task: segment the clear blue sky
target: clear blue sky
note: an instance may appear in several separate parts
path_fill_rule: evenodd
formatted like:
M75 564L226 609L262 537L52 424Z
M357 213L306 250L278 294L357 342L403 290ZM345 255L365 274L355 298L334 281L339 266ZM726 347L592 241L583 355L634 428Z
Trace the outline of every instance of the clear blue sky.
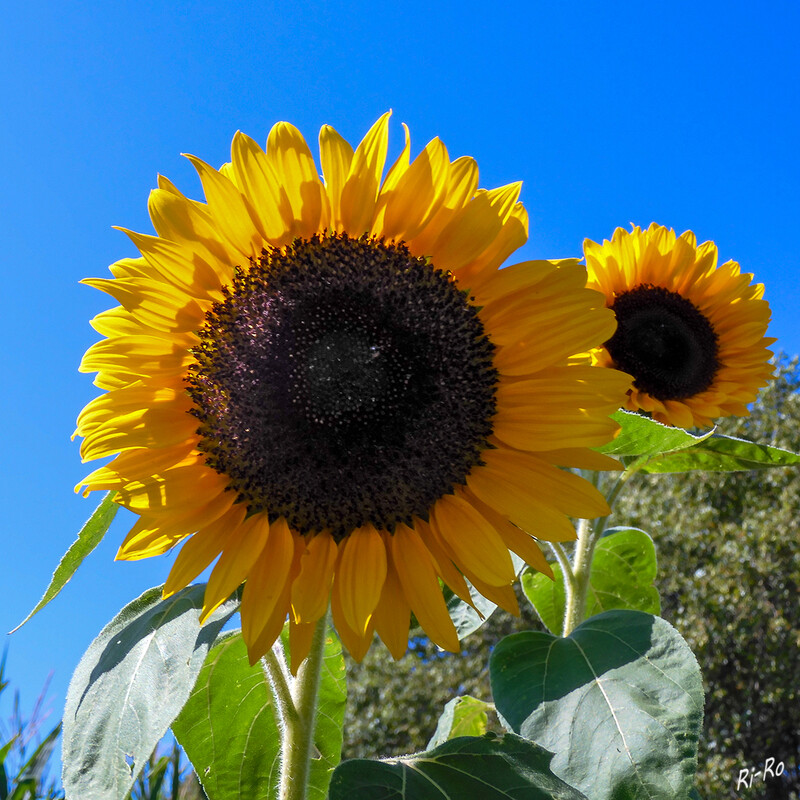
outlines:
M797 222L800 217L798 134L800 127L800 4L787 2L509 2L292 2L232 3L170 2L58 3L30 0L6 5L0 30L0 152L4 153L0 210L3 249L1 409L5 425L0 532L4 562L0 630L9 630L35 605L60 557L95 504L73 494L72 487L88 471L70 438L78 411L98 392L76 369L83 351L98 338L87 321L110 304L103 294L77 283L82 277L107 275L106 265L135 252L114 224L151 233L146 203L159 171L199 199L199 182L181 152L193 153L216 165L228 160L231 136L239 128L263 143L274 121L291 120L315 143L320 125L330 122L354 144L385 109L394 108L392 148L399 150L402 120L409 124L416 151L438 134L452 154L476 156L485 188L521 179L531 221L530 240L519 258L579 256L584 236L602 241L617 225L660 223L718 242L723 259L734 258L766 284L780 348L800 353ZM53 718L59 717L71 672L91 639L120 607L167 575L170 557L123 564L111 560L131 520L121 515L106 540L52 605L10 638L9 671L28 709L51 669Z

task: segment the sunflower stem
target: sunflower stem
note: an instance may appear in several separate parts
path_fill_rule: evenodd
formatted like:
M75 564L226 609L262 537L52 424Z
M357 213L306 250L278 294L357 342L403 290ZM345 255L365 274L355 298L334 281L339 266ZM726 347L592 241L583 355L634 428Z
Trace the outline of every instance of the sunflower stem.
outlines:
M568 554L562 544L557 542L548 542L547 544L554 555L556 560L562 571L565 583L573 587L575 580Z
M316 624L308 656L299 667L297 677L288 685L291 689L290 700L293 713L283 717L279 800L306 800L316 726L317 704L326 637L327 619L324 615Z
M271 689L277 710L280 726L284 729L299 717L293 699L289 684L291 679L288 674L281 644L279 639L273 646L262 658L262 665Z
M564 569L564 584L566 601L562 636L566 637L585 619L586 605L590 583L591 566L595 548L606 529L606 523L610 515L593 520L579 519L577 526L577 538L572 563L571 574ZM611 510L627 482L639 470L635 469L626 470L620 474L605 497ZM598 484L597 478L593 483Z

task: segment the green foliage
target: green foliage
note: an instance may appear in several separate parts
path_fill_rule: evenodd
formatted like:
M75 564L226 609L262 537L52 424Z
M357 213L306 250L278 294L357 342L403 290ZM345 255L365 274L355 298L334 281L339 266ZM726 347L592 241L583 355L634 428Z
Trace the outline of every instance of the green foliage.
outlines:
M242 798L277 797L280 741L277 712L261 663L250 666L245 645L238 631L226 636L210 650L187 704L171 727L201 779L204 790L210 800L238 800ZM318 704L318 713L315 743L318 754L312 761L308 798L324 800L333 769L339 763L342 745L342 727L346 695L344 667L341 644L330 630L326 641Z
M428 745L428 749L434 748L446 741L461 736L481 736L488 732L488 712L493 709L493 705L468 695L456 697L447 703L438 721L436 730Z
M653 585L657 572L655 547L649 535L639 529L613 528L607 530L595 549L591 563L589 591L585 615L587 618L611 609L630 609L656 614L660 613L660 601L658 590ZM562 635L565 607L565 592L560 566L556 563L551 565L555 576L554 582L541 573L529 570L522 575L522 588L547 628L556 635Z
M697 445L688 450L668 453L648 461L642 470L648 473L671 473L701 470L715 472L726 472L762 470L778 467L788 467L800 465L800 456L790 451L772 446L715 433Z
M21 627L52 600L56 597L80 566L85 558L96 548L105 535L113 519L120 507L113 499L113 492L108 492L79 532L76 540L69 548L62 558L55 570L50 583L41 599L30 613L14 630Z
M461 652L453 654L441 651L426 638L413 639L408 653L398 661L394 661L382 645L375 643L359 665L348 657L348 693L344 732L344 758L388 757L423 750L435 732L438 719L447 703L459 695L470 695L480 700L491 701L487 667L490 649L504 636L520 629L538 625L534 612L523 599L520 604L522 618L518 619L499 608L480 629L461 641ZM493 712L489 712L489 729L500 730L501 726Z
M188 588L162 601L160 586L149 590L127 606L107 625L90 646L75 671L68 690L64 719L62 780L68 796L84 800L115 800L123 798L162 737L187 700L207 654L223 625L236 609L236 602L230 601L217 610L203 626L198 619L205 587L203 583Z
M791 766L800 766L800 471L796 468L732 473L698 473L637 478L617 505L617 517L635 525L646 526L654 537L659 559L659 578L664 615L686 638L700 663L706 688L706 711L699 757L698 785L701 796L726 800L745 796L734 788L740 768L760 765L771 755ZM763 391L749 418L721 421L719 431L791 451L800 451L800 374L797 359L781 362L777 380ZM800 776L787 774L781 779L768 779L748 797L800 798Z
M711 432L697 436L679 428L670 427L635 413L621 410L611 416L622 426L620 432L613 441L596 449L616 458L625 459L628 464L641 457L650 458L661 454L693 447L703 441Z
M555 753L552 771L594 800L611 800L622 797L670 800L687 795L694 784L697 743L702 719L703 697L699 666L685 642L669 624L658 617L630 610L614 610L588 619L564 639L542 632L529 631L509 636L497 645L490 660L491 682L497 708L515 732Z
M331 785L330 800L464 800L474 798L484 800L588 800L585 796L566 784L553 774L550 768L552 754L530 742L510 734L500 737L489 735L481 737L461 737L449 740L433 750L387 761L353 760L344 762L336 769Z
M159 756L156 751L151 755L135 782L126 800L206 800L205 796L197 783L196 778L190 767L186 769L182 751L174 742L168 753Z
M19 693L15 694L14 709L6 730L5 724L0 739L0 800L61 800L63 794L52 781L48 782L47 773L50 758L61 730L60 723L47 732L30 753L30 744L37 735L45 715L42 710L46 685L36 702L32 714L24 720L19 709ZM5 678L6 657L4 653L0 666L0 695L8 688L9 683Z

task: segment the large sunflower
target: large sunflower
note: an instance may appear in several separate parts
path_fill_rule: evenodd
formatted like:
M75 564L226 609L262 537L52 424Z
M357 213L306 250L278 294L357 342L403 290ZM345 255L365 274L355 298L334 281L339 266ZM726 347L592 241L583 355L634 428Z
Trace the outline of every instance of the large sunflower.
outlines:
M166 583L165 596L182 589L217 558L206 589L204 617L244 582L241 610L243 634L253 662L273 644L288 614L294 667L308 652L311 632L330 604L338 633L357 660L364 656L375 630L398 659L406 649L411 610L432 640L449 651L459 648L438 579L469 603L468 582L505 609L516 610L510 548L538 570L550 571L536 541L575 538L568 516L594 517L608 512L602 496L587 482L559 466L602 468L610 462L587 449L610 440L616 427L607 417L619 405L629 381L614 370L570 365L570 356L609 339L616 325L600 294L585 288L586 272L576 261L523 263L499 271L499 266L528 236L518 183L490 191L477 190L478 170L473 158L451 159L436 138L410 163L408 129L403 151L383 180L389 114L380 118L355 150L328 125L319 133L323 182L304 138L287 122L274 126L265 151L241 132L232 141L232 162L217 170L192 155L207 202L190 201L163 177L149 201L157 237L127 232L142 256L112 264L113 279L86 280L122 304L95 317L92 325L106 338L88 349L80 369L99 372L95 383L106 392L88 404L77 420L84 460L117 455L80 484L88 490L114 490L119 503L140 516L119 550L118 559L148 558L184 542Z
M629 410L649 412L658 421L683 428L711 426L717 417L748 415L746 404L751 403L772 374L767 347L776 340L764 337L770 317L769 305L763 298L764 285L752 283L752 274L741 274L739 265L731 260L717 267L717 246L709 241L698 246L691 230L676 238L675 231L652 223L646 232L635 226L630 233L620 228L602 245L587 239L584 245L590 287L604 293L607 306L614 310L619 325L615 333L596 354L597 363L625 371L635 379L625 402Z

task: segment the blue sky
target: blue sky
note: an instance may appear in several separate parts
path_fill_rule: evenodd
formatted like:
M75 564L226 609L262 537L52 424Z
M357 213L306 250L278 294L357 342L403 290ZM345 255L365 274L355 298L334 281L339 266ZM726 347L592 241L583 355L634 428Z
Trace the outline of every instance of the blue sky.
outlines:
M193 197L201 198L196 174L180 152L190 152L216 165L228 160L231 137L239 128L263 143L273 123L284 118L299 126L315 149L319 127L328 122L355 143L385 109L394 109L391 146L399 152L402 120L410 125L414 151L438 134L452 155L476 156L485 188L523 179L522 199L531 215L530 240L516 259L579 256L583 237L603 240L619 225L661 223L718 242L723 261L733 257L766 284L779 348L800 353L797 221L800 217L800 169L797 155L800 6L795 2L622 3L478 2L229 3L173 2L57 3L32 0L7 7L0 33L0 151L5 153L0 201L3 260L2 364L5 377L0 406L6 425L0 532L5 562L0 628L10 630L37 601L61 555L96 502L73 495L72 486L88 471L70 438L78 411L98 392L77 368L82 352L97 338L87 321L110 303L98 292L77 283L83 277L107 275L107 264L135 253L113 224L151 233L146 199L160 171ZM121 514L106 539L56 601L9 639L8 671L29 709L50 670L53 717L59 717L70 674L94 635L123 604L166 577L172 558L114 564L113 556L131 521Z

